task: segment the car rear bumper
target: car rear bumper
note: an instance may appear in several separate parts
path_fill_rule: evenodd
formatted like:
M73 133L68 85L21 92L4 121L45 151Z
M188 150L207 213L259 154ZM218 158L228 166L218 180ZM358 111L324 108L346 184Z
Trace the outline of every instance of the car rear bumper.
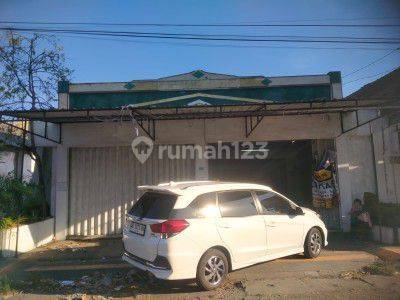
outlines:
M135 251L137 247L133 244L141 241L136 241L130 233L124 231L123 239L124 249L124 253L122 259L132 265L142 270L151 272L156 278L168 280L172 280L191 279L196 278L197 265L201 256L205 250L198 246L197 243L183 233L168 239L161 239L156 246L156 250L154 255L143 255L143 251ZM153 246L148 248L153 248Z
M155 266L148 262L146 263L145 261L136 259L136 258L129 254L129 253L125 252L122 257L122 259L135 267L136 267L144 271L147 271L153 274L156 278L163 279L174 279L172 275L173 273L171 269L160 268Z
M129 253L125 252L122 257L123 260L127 262L133 266L142 270L147 271L153 274L156 278L166 280L175 280L192 279L196 277L197 262L189 264L182 264L181 262L182 260L178 257L174 257L171 264L172 265L170 269L159 267L150 262L145 261L139 258L139 259Z

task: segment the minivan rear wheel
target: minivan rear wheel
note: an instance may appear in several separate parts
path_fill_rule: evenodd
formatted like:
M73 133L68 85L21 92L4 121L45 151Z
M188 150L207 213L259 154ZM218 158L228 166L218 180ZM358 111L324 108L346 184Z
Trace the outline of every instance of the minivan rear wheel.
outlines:
M197 284L201 287L206 290L211 290L216 288L220 286L223 282L228 272L228 262L227 258L224 253L217 249L210 249L203 255L199 262L197 269Z

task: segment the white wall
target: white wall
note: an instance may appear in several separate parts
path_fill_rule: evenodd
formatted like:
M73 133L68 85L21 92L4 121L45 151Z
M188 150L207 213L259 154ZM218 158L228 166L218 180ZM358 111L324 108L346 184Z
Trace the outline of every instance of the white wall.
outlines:
M342 228L346 231L350 230L350 217L349 213L351 209L353 200L357 198L362 199L365 192L377 193L376 178L375 173L373 148L369 124L339 136L336 140L336 145L338 165L338 177L340 192L340 207Z
M46 244L52 241L54 236L53 233L54 219L53 218L43 221L39 222L20 226L18 230L18 253L25 253L38 247ZM17 228L13 228L0 231L0 246L1 256L6 257L11 257L15 255L16 246L17 238Z
M378 191L379 201L385 203L400 203L400 144L399 140L400 124L389 125L386 119L380 119L375 121L371 124L375 158L375 166L377 175Z
M54 177L53 186L54 187L52 195L53 199L52 200L53 208L55 219L55 240L63 240L67 237L68 215L68 194L69 190L68 186L69 166L69 148L62 146L57 146L54 150L52 169L52 173Z
M338 169L341 204L342 227L346 230L350 230L350 219L348 214L351 208L352 202L355 198L363 198L364 192L371 192L377 194L380 202L389 203L400 203L400 149L399 134L400 124L395 124L389 125L387 118L383 117L377 118L377 113L372 110L360 111L358 118L360 123L368 122L366 124L349 131L336 139L336 143L338 162ZM355 119L355 112L346 114L344 121L344 128L350 128L356 124Z
M7 175L12 172L20 173L20 168L19 164L22 161L17 161L16 157L18 153L14 151L0 151L0 175L3 176ZM29 155L26 154L22 157L24 158L24 162L22 174L24 181L29 182L32 180L35 169L35 161L31 159Z
M0 175L3 176L4 176L14 171L15 165L15 154L14 152L6 151L1 151L0 154Z
M330 139L340 135L340 120L338 114L327 114L323 115L310 115L265 117L249 138L245 138L245 122L244 118L196 120L164 121L156 122L156 144L177 144L194 143L198 144L209 143L215 143L218 141L266 141L281 140L304 139ZM131 122L104 122L102 123L96 123L64 124L62 128L63 145L69 147L84 147L130 145L134 136L134 128Z

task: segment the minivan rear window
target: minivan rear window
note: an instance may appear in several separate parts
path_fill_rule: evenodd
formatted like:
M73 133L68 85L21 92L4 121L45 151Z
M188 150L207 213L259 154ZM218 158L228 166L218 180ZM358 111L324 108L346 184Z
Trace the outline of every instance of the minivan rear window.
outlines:
M170 194L157 192L145 192L133 206L128 214L138 217L142 218L157 219L168 219L178 196Z

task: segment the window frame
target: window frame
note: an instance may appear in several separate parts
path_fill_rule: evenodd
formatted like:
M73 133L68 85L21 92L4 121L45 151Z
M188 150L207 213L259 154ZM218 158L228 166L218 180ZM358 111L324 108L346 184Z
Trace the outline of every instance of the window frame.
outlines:
M218 210L219 212L220 218L243 218L256 216L261 215L261 213L259 205L261 205L256 201L259 200L255 198L255 195L252 190L248 189L234 189L232 190L221 190L216 192L216 197ZM234 217L224 217L221 211L220 204L219 194L221 193L225 193L226 192L248 192L251 196L251 197L256 209L256 214L248 216Z
M147 194L151 194L159 196L166 196L173 197L173 203L168 213L169 216L173 210L178 198L178 196L172 193L162 192L163 191L149 190L145 190L138 199L131 207L127 213L127 215L129 215L135 218L142 219L157 220L161 220L166 219L160 217L154 218L154 216L150 216L148 215L144 216L140 216L133 214L133 209L135 208L143 202L140 201L143 201L143 197ZM149 214L150 209L145 213ZM164 201L166 200L161 200ZM153 203L152 206L154 205Z
M196 201L197 201L199 197L209 194L214 194L215 202L213 203L217 206L217 192L213 191L211 192L203 192L196 195L186 207L180 209L176 209L174 208L171 212L171 218L174 219L205 219L208 217L200 216L199 215L199 203L196 203L196 206L189 209L189 207L193 206ZM216 218L220 217L220 213L218 208L218 215L212 218ZM191 213L189 212L194 212L195 213Z
M292 211L294 212L299 206L291 200L285 196L271 189L272 190L266 190L256 189L258 190L253 190L254 196L259 205L260 213L265 216L294 216L297 214L268 214L264 212L264 208L257 194L257 192L262 192L266 193L269 192L274 194L285 200L291 205L295 207L296 208Z

